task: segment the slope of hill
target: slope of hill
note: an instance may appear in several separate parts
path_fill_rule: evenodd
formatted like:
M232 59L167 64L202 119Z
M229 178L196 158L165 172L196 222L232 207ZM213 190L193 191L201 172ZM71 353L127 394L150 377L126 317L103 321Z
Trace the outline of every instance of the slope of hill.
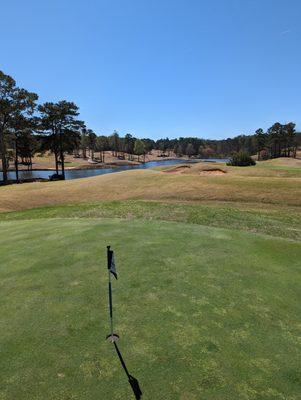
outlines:
M6 211L18 210L46 205L113 200L126 200L130 199L172 201L192 201L196 202L213 201L222 201L242 203L256 203L297 206L301 204L301 168L277 166L268 162L264 162L257 166L245 168L227 167L223 164L200 163L178 174L166 173L169 169L161 170L139 170L122 172L89 178L60 182L40 182L10 186L0 188L0 211ZM221 176L207 175L198 173L211 168L218 168L227 172Z

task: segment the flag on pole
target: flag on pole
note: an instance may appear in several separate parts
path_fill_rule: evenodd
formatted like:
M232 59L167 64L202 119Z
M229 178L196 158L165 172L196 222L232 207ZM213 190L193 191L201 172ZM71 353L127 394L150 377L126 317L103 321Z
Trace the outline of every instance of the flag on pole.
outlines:
M116 342L119 340L119 335L113 332L113 310L112 291L111 272L117 280L117 275L115 263L114 258L114 251L110 250L110 246L107 246L107 260L108 266L109 288L109 301L110 323L110 327L111 333L105 338L111 343L113 343L121 364L127 376L130 385L135 396L135 400L141 400L142 392L140 388L138 380L134 376L130 375Z
M109 335L107 335L106 339L110 342L112 343L118 340L119 340L119 335L113 332L113 308L112 293L111 272L115 277L117 280L117 275L114 260L114 256L113 251L110 250L110 246L107 246L107 262L108 266L109 284L109 302L110 322L110 329L111 331Z
M110 250L110 246L108 246L108 268L110 272L111 273L113 274L116 279L117 279L117 273L115 263L114 255L114 251Z

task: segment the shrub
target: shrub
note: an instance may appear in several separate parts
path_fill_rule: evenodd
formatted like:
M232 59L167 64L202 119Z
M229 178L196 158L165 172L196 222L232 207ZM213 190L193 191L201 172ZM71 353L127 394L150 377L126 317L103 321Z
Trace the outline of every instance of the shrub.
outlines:
M49 180L52 181L63 180L63 176L60 174L55 173L53 174L50 176L49 175Z
M248 153L244 152L240 151L242 152L234 153L227 165L232 166L251 166L256 164L256 163L251 157Z

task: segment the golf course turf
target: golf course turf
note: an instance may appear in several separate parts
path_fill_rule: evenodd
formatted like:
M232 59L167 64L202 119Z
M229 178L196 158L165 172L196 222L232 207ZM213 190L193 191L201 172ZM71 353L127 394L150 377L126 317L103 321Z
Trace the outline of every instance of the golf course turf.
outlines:
M279 399L299 400L301 391L300 346L300 241L232 229L225 229L188 223L153 220L82 217L58 218L42 218L43 213L41 209L33 219L23 214L13 213L1 220L0 255L1 259L0 280L1 317L0 400L27 400L48 399L54 400L97 399L130 399L132 394L113 347L104 340L109 331L107 301L106 245L110 244L115 251L119 280L114 282L115 331L121 335L120 347L130 372L139 379L145 399L243 399Z
M167 173L172 167L143 171L131 171L72 181L15 185L0 188L0 316L0 377L0 400L109 400L132 399L132 392L113 347L104 339L109 332L107 289L106 246L110 244L115 252L118 280L113 282L115 330L121 337L119 345L130 373L139 380L144 400L299 400L301 391L301 317L300 296L301 274L301 176L300 159L276 159L248 168L236 168L220 164L223 175L203 174L215 166L201 163L174 173Z

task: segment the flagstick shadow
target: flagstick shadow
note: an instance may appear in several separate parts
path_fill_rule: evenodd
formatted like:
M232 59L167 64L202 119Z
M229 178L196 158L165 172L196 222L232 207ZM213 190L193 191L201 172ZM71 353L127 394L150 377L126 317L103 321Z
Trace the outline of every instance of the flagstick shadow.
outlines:
M137 379L131 375L129 373L123 358L121 353L116 343L117 342L113 342L115 348L120 361L123 368L128 378L128 382L129 382L133 391L136 400L140 400L142 395L142 392L140 388L139 383Z

